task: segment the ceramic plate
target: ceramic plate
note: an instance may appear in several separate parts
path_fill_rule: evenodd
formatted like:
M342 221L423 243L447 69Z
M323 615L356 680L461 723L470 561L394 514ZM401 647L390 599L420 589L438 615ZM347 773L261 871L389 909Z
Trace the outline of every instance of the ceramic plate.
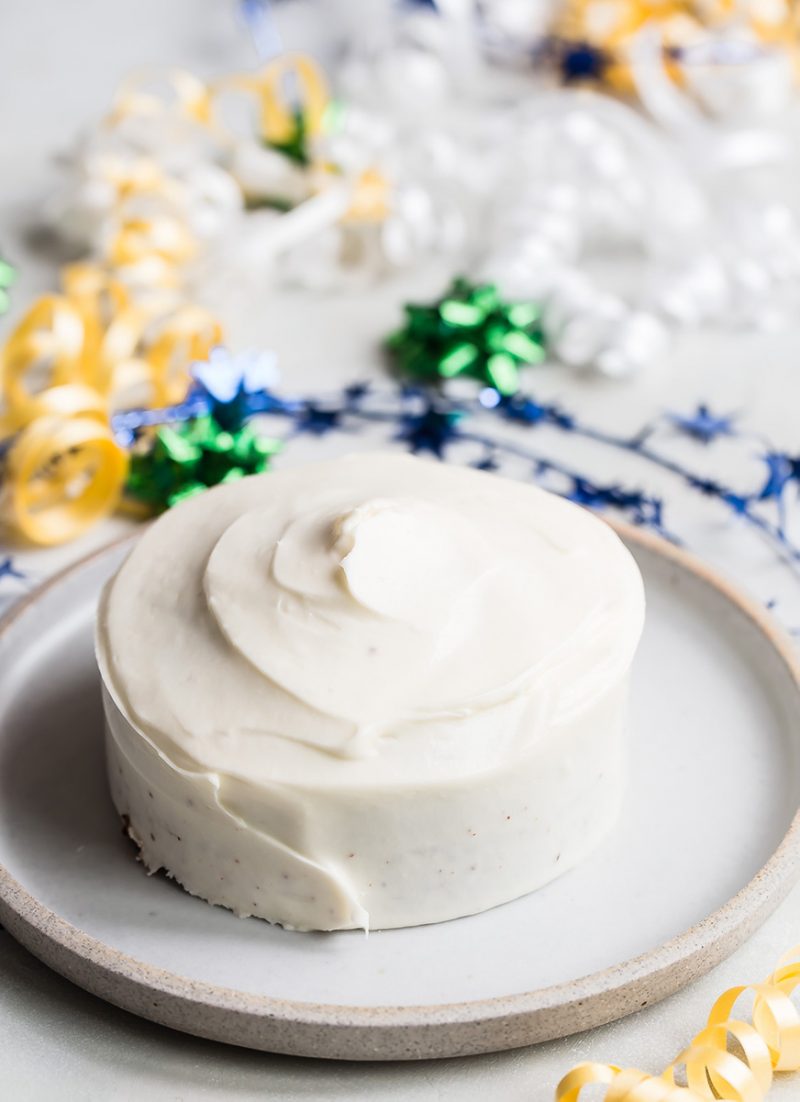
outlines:
M191 897L163 876L146 877L121 831L105 786L99 686L92 653L92 622L99 588L126 554L127 544L106 549L60 576L5 619L0 643L0 920L26 947L73 982L134 1013L198 1035L277 1052L349 1059L395 1059L452 1056L503 1049L561 1036L623 1016L684 986L735 949L787 893L800 867L800 691L791 647L766 614L689 557L653 537L623 531L644 573L648 602L647 626L634 671L630 734L630 784L616 833L589 861L542 890L481 915L432 926L383 932L293 933L255 919L243 920Z

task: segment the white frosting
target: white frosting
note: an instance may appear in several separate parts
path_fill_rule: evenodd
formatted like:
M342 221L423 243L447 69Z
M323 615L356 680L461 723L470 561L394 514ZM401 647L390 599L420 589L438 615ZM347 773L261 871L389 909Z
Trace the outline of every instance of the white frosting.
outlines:
M620 733L627 675L643 622L643 593L636 565L613 532L589 513L540 490L473 471L402 456L375 453L230 483L184 503L151 526L107 589L98 623L98 655L106 686L112 790L120 811L129 816L148 867L165 867L196 895L300 928L406 925L470 913L525 893L582 857L613 822L620 794Z

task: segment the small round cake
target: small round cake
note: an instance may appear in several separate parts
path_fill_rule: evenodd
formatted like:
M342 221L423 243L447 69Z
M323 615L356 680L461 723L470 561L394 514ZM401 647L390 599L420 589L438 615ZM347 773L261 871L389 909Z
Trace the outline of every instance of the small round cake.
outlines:
M610 831L620 809L625 765L623 726L630 667L643 625L643 586L634 560L613 531L589 512L542 490L485 473L399 454L361 454L241 480L188 499L148 528L105 591L98 616L97 651L104 689L108 768L113 799L149 871L164 870L192 894L235 911L301 930L398 927L437 922L479 912L530 892L582 861Z

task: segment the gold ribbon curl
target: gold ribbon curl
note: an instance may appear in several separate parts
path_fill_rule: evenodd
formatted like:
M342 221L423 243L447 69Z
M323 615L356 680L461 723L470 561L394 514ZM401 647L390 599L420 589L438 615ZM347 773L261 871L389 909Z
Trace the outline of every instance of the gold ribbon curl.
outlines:
M39 375L46 371L48 385L59 386L74 382L86 383L83 369L84 327L79 311L62 295L45 295L31 307L13 332L0 354L0 379L5 410L3 421L4 429L19 427L38 414L37 393L27 384L35 366L40 367Z
M800 1012L790 997L800 985L800 948L800 944L783 957L774 973L762 983L732 987L719 997L712 1008L705 1027L661 1076L650 1076L643 1072L602 1063L582 1063L563 1076L556 1090L555 1102L581 1102L584 1087L603 1085L607 1087L603 1102L707 1102L714 1099L724 1102L766 1102L776 1072L800 1070ZM732 1017L736 1004L748 992L754 996L750 1021ZM682 1072L687 1086L678 1085L676 1079Z
M555 25L556 36L570 42L587 43L606 55L607 63L600 79L618 93L628 94L636 90L626 54L631 41L647 25L660 27L665 48L685 46L700 39L705 31L718 29L733 21L743 22L763 44L788 50L798 65L798 30L800 26L800 8L790 0L777 0L774 18L767 19L758 1L748 4L746 0L608 0L601 4L594 0L566 0ZM671 77L680 84L683 79L680 64L667 55L664 65Z
M111 158L105 166L106 179L117 192L116 227L106 249L105 264L84 262L67 266L62 273L63 294L44 295L28 310L0 351L0 438L6 438L4 507L6 519L34 543L55 544L74 538L110 512L119 500L129 466L127 456L114 440L110 425L111 412L126 392L138 394L142 404L159 406L181 401L189 387L189 363L203 359L224 339L220 324L206 311L177 297L182 281L180 269L197 251L197 243L180 215L180 184L165 177L159 166L143 157L132 165ZM178 111L206 126L211 116L208 89L187 74L175 73L170 77ZM116 102L116 118L166 109L156 98L127 89ZM145 293L135 297L131 286Z
M48 295L36 302L17 326L0 354L0 386L5 410L0 426L0 436L11 437L5 463L5 512L9 521L31 541L42 544L62 543L77 536L113 510L120 498L128 467L128 456L115 442L110 425L111 410L124 391L147 393L148 405L168 405L183 399L190 383L188 365L204 358L224 339L221 326L207 311L185 302L166 314L135 304L126 290L105 272L88 264L66 270L64 295Z
M185 302L163 314L159 307L137 305L123 287L86 266L66 280L69 294L44 296L28 311L0 352L0 390L5 410L2 426L5 432L22 427L42 412L50 412L48 389L73 384L93 389L110 409L114 397L133 384L146 384L150 404L162 405L183 399L190 383L188 365L204 357L224 339L221 324L206 310Z
M109 419L126 395L136 395L136 404L163 406L182 401L190 384L188 365L204 358L224 337L216 318L183 298L184 269L201 247L184 216L184 187L151 157L110 157L102 158L98 171L112 190L111 229L98 262L83 261L62 270L63 293L46 295L33 304L0 351L0 439L5 440L6 517L31 540L45 544L61 543L79 534L116 507L126 477L128 458L114 440ZM160 88L141 75L121 86L105 125L110 130L133 117L173 116L221 136L215 100L228 87L254 97L262 139L280 145L294 137L300 110L306 136L312 141L323 131L330 98L325 77L312 58L292 53L276 59L256 75L238 74L212 88L183 70L170 70ZM342 217L344 222L381 222L388 212L388 182L377 169L368 169L354 182L351 205ZM336 168L313 156L307 171L319 191L339 177Z
M259 134L266 143L279 145L291 140L295 133L298 111L302 113L306 134L313 139L323 131L325 113L330 101L327 82L321 69L312 58L303 54L291 53L282 55L269 63L256 73L235 74L213 85L211 93L213 100L230 88L244 92L254 99L258 110ZM295 103L287 91L287 83L293 79L300 103Z
M70 418L43 415L31 423L16 437L7 457L7 508L10 521L30 540L41 545L57 544L80 535L113 510L122 491L128 468L128 456L114 439L109 425L98 417L82 416Z
M132 76L119 87L107 123L112 126L133 115L156 115L171 112L204 126L211 121L211 98L208 86L188 70L172 69L160 75L166 84L165 95L147 87L153 80L146 72Z
M122 86L107 124L112 126L132 115L176 111L230 142L232 138L220 119L218 98L229 90L243 92L255 102L260 136L266 143L279 146L290 141L296 132L298 112L302 115L305 134L311 142L323 132L331 101L327 80L321 67L309 56L301 53L286 53L268 63L259 72L234 74L208 87L187 72L176 70L167 73L168 87L174 95L172 101L143 90L144 76ZM166 210L145 219L133 217L123 223L109 249L107 261L114 266L139 262L146 257L164 258L179 266L193 257L195 241L179 216ZM147 194L162 200L170 200L169 181L152 161L145 158L133 165L108 163L107 179L116 189L120 200ZM375 167L365 170L354 183L353 200L342 220L349 222L383 222L388 212L388 181ZM335 167L314 156L308 170L322 188L340 177Z
M341 178L337 167L314 153L312 141L324 132L331 103L327 81L322 70L312 58L303 54L294 53L282 55L254 74L237 74L218 83L212 90L212 100L231 89L247 93L257 104L259 127L262 139L269 144L279 146L291 140L296 130L298 112L302 115L306 135L312 142L312 158L308 170L318 192ZM389 184L384 174L374 167L364 170L354 182L352 200L341 221L348 223L374 223L384 221L388 213ZM287 93L287 84L293 78L297 100Z

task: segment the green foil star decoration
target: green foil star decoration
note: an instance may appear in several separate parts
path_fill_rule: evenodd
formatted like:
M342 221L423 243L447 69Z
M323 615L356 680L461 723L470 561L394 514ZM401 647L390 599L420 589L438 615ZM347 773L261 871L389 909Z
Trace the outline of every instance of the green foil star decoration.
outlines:
M0 317L8 310L10 303L10 289L16 279L16 269L7 261L0 257Z
M281 447L281 441L261 435L249 423L234 431L226 431L212 416L202 416L178 425L159 427L149 439L147 449L132 455L126 493L130 498L147 506L155 512L160 512L215 485L226 483L268 470L271 459Z
M419 380L438 381L461 376L473 377L493 387L503 396L514 395L520 387L520 367L542 363L546 356L545 342L541 326L541 308L534 302L504 302L495 286L488 284L473 284L462 278L455 280L445 296L431 305L409 304L405 306L406 324L388 338L387 346L401 373Z

